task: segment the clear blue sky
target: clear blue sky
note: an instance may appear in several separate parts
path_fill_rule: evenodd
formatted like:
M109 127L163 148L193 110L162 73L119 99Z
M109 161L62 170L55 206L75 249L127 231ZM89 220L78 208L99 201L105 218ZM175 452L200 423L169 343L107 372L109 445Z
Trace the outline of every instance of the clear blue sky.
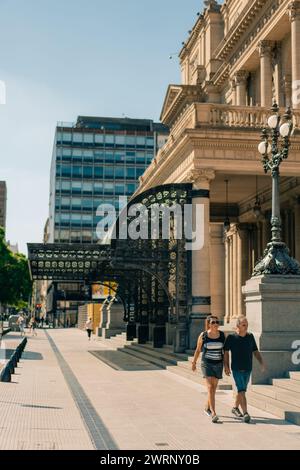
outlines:
M41 242L44 224L48 215L49 177L54 130L57 121L75 121L78 115L123 116L158 119L168 84L181 82L177 55L171 61L168 56L179 51L196 19L196 13L202 10L203 1L191 0L26 0L0 0L0 79L6 83L6 105L0 105L0 180L7 180L8 190L7 237L13 243L18 242L20 250L26 253L26 242Z

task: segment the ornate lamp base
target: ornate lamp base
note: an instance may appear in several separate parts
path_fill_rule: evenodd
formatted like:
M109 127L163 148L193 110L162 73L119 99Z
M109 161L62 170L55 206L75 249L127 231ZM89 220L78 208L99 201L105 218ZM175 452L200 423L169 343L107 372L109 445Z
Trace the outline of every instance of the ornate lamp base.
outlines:
M289 250L284 242L270 242L267 249L265 251L264 256L256 265L252 275L253 277L265 274L280 275L300 275L300 265L298 261L293 258L289 256Z

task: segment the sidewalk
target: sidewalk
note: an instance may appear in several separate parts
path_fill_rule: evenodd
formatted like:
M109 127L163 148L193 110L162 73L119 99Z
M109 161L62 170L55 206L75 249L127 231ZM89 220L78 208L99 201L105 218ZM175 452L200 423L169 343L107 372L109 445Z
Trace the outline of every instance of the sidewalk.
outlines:
M111 353L97 341L88 342L86 335L77 329L38 331L38 337L29 339L20 367L11 384L0 383L0 449L140 449L148 450L253 449L299 449L300 428L250 406L249 410L253 418L252 424L245 424L231 417L232 391L217 391L217 409L222 423L213 425L203 411L206 398L205 388L169 372L150 367L141 361L129 357L122 363L116 351ZM120 362L124 370L116 370L87 351L103 352L113 360Z

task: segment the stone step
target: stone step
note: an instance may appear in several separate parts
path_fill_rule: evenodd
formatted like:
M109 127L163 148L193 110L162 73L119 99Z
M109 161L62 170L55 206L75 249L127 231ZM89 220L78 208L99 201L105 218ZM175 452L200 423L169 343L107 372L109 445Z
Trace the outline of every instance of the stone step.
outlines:
M291 390L280 388L276 386L272 385L252 385L251 390L256 393L279 401L290 405L294 405L300 408L300 397L299 393Z
M296 381L300 381L300 371L293 371L289 372L289 378Z
M176 365L180 358L172 356L169 352L164 352L163 349L158 348L158 349L151 348L144 345L140 345L136 344L136 345L125 346L126 350L128 348L143 352L144 353L149 355L149 356L157 358L166 362L166 364Z
M118 348L118 351L121 351L122 353L130 355L148 362L161 368L161 369L165 369L166 367L166 362L163 360L158 359L160 358L156 358L144 352L130 348L125 347L123 348Z
M179 375L187 379L200 384L206 386L206 380L202 377L201 370L197 367L197 372L193 372L188 362L183 366L182 367L182 363L177 365L178 366L167 366L167 370L172 373ZM220 380L218 384L218 390L232 390L232 384L226 379L228 378L223 378L223 380Z
M293 405L288 404L275 399L257 392L257 388L254 392L251 387L247 394L247 400L249 404L255 407L266 411L280 418L291 422L297 425L300 425L300 407Z
M137 344L138 347L149 352L150 355L153 351L163 356L164 357L172 359L176 359L182 361L186 360L186 362L189 358L189 356L185 354L181 353L174 353L172 348L165 347L165 346L161 348L153 348L152 342L149 342L145 344Z
M296 380L290 379L273 379L272 382L273 385L286 390L294 391L300 393L300 382Z

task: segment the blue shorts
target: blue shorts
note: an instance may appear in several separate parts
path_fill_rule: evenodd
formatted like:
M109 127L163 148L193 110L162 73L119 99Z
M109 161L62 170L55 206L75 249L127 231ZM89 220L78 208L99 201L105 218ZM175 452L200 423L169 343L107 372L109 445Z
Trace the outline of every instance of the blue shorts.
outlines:
M251 374L251 371L237 371L232 370L233 377L237 388L238 393L247 391L247 389Z

